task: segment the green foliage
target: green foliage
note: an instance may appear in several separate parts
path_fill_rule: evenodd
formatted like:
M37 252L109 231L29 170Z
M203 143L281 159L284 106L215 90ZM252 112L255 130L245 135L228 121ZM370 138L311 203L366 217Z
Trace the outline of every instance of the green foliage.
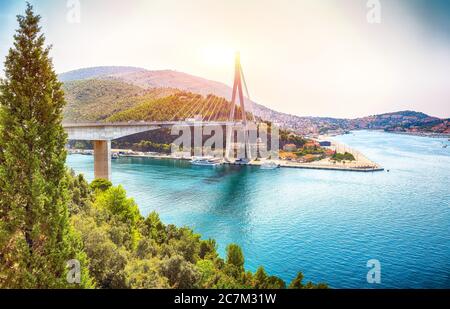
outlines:
M90 150L94 149L91 141L83 141L69 140L68 143L69 147L73 149Z
M344 161L355 161L355 158L353 154L346 152L344 154L340 153L336 153L332 156L332 160L339 161L337 162Z
M75 214L81 211L86 209L89 205L91 201L90 188L88 183L82 174L75 176L74 171L71 169L67 176L68 182L68 190L71 195L71 202L69 205L69 214Z
M214 260L218 258L216 241L213 239L206 239L208 240L203 240L200 242L200 246L199 257L202 259L207 259Z
M178 229L176 234L172 236L172 238L168 240L167 245L175 250L176 253L182 255L185 260L191 263L195 263L198 259L200 248L200 235L195 233L189 228L185 227Z
M106 179L103 179L99 178L101 179L96 179L90 184L90 188L92 191L96 191L98 190L103 192L108 190L108 189L112 187L112 182Z
M71 222L80 235L90 262L89 270L100 288L190 288L244 288L279 289L287 287L279 277L267 275L262 266L254 275L249 271L245 271L244 266L245 259L241 248L235 244L228 245L226 262L218 255L216 242L211 239L203 240L189 228L163 224L156 212L151 212L145 219L141 216L133 200L128 198L121 186L100 190L90 190L90 197L78 213L72 215ZM301 288L318 288L319 286L308 284ZM78 182L81 187L87 186L82 182Z
M279 134L280 143L283 145L290 144L295 144L298 148L302 148L307 142L307 140L300 136L294 133L287 130L280 129Z
M170 288L168 278L160 275L160 261L153 259L145 259L143 260L139 259L135 259L130 262L126 266L125 270L127 281L127 287L134 289L155 289Z
M147 121L182 120L193 117L199 114L205 119L223 120L228 118L232 104L224 99L211 94L205 97L200 95L178 90L178 92L165 97L153 98L142 97L141 103L135 105L134 107L115 113L105 120L109 122L134 121L144 120ZM240 109L238 106L236 110L236 115L240 115Z
M266 283L266 289L285 289L286 287L286 283L281 279L275 276L269 276Z
M220 120L226 119L229 115L231 107L231 103L222 98L210 94L205 96L175 89L165 88L156 88L147 90L118 80L102 80L91 79L67 82L63 85L68 103L64 111L65 120L75 122L80 121L140 121L181 120L195 116L194 114L201 114L205 118ZM240 107L235 110L236 115L240 115Z
M127 264L129 257L129 253L119 245L112 241L109 232L110 225L104 224L97 224L95 217L91 217L84 215L72 216L72 222L82 236L84 245L84 249L90 260L89 267L90 274L93 276L98 286L102 288L126 288L126 278L124 269Z
M161 221L158 214L155 212L151 212L144 221L144 235L154 240L159 244L161 244L165 242L167 238L166 228L165 227Z
M136 247L141 236L138 228L138 224L142 219L140 215L139 210L133 199L127 198L126 191L120 186L118 187L112 187L103 192L98 192L93 206L101 211L107 210L113 216L112 220L115 224L110 227L110 234L112 238L117 240L117 242L126 243L126 248L136 248ZM126 242L129 238L130 243Z
M323 148L315 146L316 147L303 148L299 151L293 153L300 157L303 156L310 154L315 155L322 155L326 152L325 151Z
M204 288L213 288L214 286L215 281L217 277L217 270L215 266L213 261L208 259L199 259L196 264L196 266L200 274L199 285L200 286Z
M181 289L190 289L198 287L197 284L200 278L200 274L195 266L187 261L180 255L174 255L169 258L163 260L161 267L161 274L167 278L171 287Z
M142 259L151 258L157 256L158 252L158 245L154 239L146 237L143 237L139 242L137 247L136 250L135 254L137 258Z
M122 82L113 80L85 80L66 82L63 86L66 95L67 105L64 111L64 117L66 121L75 122L92 121L103 120L110 116L114 113L131 107L138 102L140 97L147 93L142 88ZM145 95L148 97L158 97L161 93L168 94L172 92L159 90L161 91L150 91Z
M131 148L136 151L150 152L167 153L167 154L171 153L171 145L169 144L164 144L156 143L149 141L145 141L143 140L138 143L134 143Z
M303 284L303 281L304 277L303 273L299 272L296 277L296 278L293 279L289 286L289 289L328 289L328 285L324 283L315 284L311 282L310 281L305 284Z
M5 77L0 84L0 251L0 288L63 288L78 287L68 283L66 278L67 270L66 265L69 260L78 259L83 268L81 287L92 287L92 282L86 270L88 261L82 249L82 241L71 228L68 220L70 199L68 192L69 181L65 166L66 152L64 148L66 141L66 135L62 126L62 111L65 104L64 95L55 73L49 56L50 48L44 46L45 39L39 26L40 17L34 14L32 7L29 3L24 16L18 16L19 27L14 38L14 46L10 49L5 62ZM73 197L75 203L83 204L84 192L79 191Z
M260 266L257 270L254 277L254 287L257 289L262 289L266 288L266 282L268 279L268 277L265 271L264 267Z
M242 252L242 249L236 244L229 244L226 249L227 257L226 263L232 265L236 267L240 270L242 270L244 265L244 256Z
M94 206L107 209L120 220L132 226L136 226L137 223L140 218L140 214L138 208L133 199L126 197L126 192L121 185L117 187L112 187L103 192L101 192L98 194L94 203Z
M304 278L304 277L303 273L299 272L296 277L296 278L293 279L289 286L290 289L300 289L304 287L302 282Z

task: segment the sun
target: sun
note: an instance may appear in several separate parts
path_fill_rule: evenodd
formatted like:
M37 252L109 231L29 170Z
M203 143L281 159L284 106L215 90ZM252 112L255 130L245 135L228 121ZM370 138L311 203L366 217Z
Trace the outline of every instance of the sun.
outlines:
M220 46L208 46L200 49L200 57L202 62L206 65L219 68L229 67L233 65L236 51L233 48Z

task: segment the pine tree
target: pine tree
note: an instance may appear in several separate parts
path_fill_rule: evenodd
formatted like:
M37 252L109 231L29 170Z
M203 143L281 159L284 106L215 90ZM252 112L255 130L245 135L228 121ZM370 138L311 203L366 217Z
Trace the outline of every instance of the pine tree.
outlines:
M67 137L62 126L62 110L65 104L64 95L49 56L50 47L44 47L45 39L39 26L40 16L34 14L32 6L27 4L26 15L17 17L19 27L14 37L14 46L10 49L5 62L5 78L0 85L0 287L17 288L53 288L74 287L67 282L67 262L72 259L78 259L82 265L81 287L90 286L91 282L85 266L87 258L81 249L81 243L69 224L67 207L68 203L67 178L65 163L66 155L65 146Z
M226 263L229 264L236 266L239 270L243 270L244 265L245 261L243 253L241 248L236 244L229 244L226 249L227 257Z

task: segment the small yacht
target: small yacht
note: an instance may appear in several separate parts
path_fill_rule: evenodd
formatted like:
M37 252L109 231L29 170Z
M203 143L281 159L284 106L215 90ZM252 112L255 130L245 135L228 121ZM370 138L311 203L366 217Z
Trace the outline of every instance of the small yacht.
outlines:
M265 162L261 164L260 168L263 169L267 170L276 169L280 167L281 166L273 161L265 161Z
M233 163L240 165L248 165L250 162L250 160L245 158L240 158L234 161L236 162Z
M195 158L190 161L192 165L203 166L215 166L220 165L222 164L222 160L218 158Z

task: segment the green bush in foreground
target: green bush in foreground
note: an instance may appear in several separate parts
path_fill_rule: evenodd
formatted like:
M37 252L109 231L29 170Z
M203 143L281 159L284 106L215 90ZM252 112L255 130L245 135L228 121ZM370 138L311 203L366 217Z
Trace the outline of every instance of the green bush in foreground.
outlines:
M201 288L250 288L265 289L286 287L285 282L277 277L268 275L261 266L255 274L244 269L244 256L240 247L232 243L226 248L227 255L225 260L218 256L216 242L211 239L204 240L189 228L163 224L155 211L144 218L140 213L134 201L126 196L125 190L121 187L114 187L102 180L96 180L89 186L82 176L71 175L73 192L83 192L87 194L72 199L71 213L71 222L83 241L86 254L90 260L89 272L99 288L180 288L184 289ZM302 284L303 276L300 272L296 279L290 284L289 288L327 288L324 284L317 285L310 283Z

